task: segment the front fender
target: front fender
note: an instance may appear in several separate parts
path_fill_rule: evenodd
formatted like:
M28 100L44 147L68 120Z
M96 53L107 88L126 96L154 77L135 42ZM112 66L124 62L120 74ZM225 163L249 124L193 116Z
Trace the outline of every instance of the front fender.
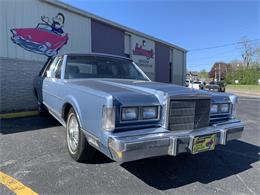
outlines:
M65 96L63 105L62 110L62 116L64 115L65 107L68 102L74 109L79 120L80 125L82 128L82 114L79 104L74 96L70 95L66 96L66 98Z

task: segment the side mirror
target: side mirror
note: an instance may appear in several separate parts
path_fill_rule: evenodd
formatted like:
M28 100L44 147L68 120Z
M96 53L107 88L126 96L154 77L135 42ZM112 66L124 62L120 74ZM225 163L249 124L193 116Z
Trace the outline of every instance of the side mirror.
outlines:
M46 71L46 74L47 78L55 78L55 72L51 70L47 70L49 71Z

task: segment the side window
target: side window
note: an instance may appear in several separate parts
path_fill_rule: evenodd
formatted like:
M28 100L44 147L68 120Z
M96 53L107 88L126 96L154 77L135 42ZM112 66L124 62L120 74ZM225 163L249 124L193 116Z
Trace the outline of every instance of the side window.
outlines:
M47 71L51 71L55 73L54 74L52 78L61 78L61 69L63 60L60 56L59 58L55 58L49 65L48 63L48 67L47 67L45 72L44 73L44 77L47 77Z
M49 58L44 65L39 74L39 76L47 77L46 76L46 72L49 68L52 63L53 63L54 59L55 58Z
M54 66L56 65L57 59L58 58L54 58L54 60L53 60L48 64L46 68L43 76L46 77L47 77L47 71L52 70L53 70Z
M63 59L61 58L59 58L54 69L55 74L55 78L61 79L59 78L61 78L61 69L63 61Z

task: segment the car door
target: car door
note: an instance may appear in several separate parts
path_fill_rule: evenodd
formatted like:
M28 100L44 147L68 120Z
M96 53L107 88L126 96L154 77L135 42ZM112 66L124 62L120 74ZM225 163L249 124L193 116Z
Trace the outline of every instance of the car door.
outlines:
M42 90L44 75L44 73L49 66L50 66L54 59L54 58L49 57L51 58L48 58L38 75L39 76L36 76L33 82L33 86L35 91L34 90L37 99L39 103L42 103L43 100L42 95Z
M43 102L47 107L52 114L59 118L61 117L61 105L63 104L63 100L62 93L59 93L63 90L64 82L63 84L63 79L61 78L63 59L63 57L56 57L51 64L47 69L45 72L44 77L45 77L43 81ZM47 76L47 71L53 71L54 75L49 76L48 74Z

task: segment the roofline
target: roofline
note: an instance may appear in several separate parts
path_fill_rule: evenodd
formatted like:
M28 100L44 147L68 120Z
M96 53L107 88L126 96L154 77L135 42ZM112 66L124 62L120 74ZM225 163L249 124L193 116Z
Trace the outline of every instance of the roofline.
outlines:
M70 5L66 3L62 2L58 0L39 0L44 2L64 9L75 13L86 17L91 18L96 20L110 25L126 31L127 32L144 37L148 39L150 39L156 42L158 42L171 47L182 51L187 52L187 50L183 48L168 42L162 40L146 34L141 32L125 26L109 20L96 15L83 10Z
M61 55L62 57L62 55L75 56L95 56L106 57L110 57L123 59L133 61L132 59L124 56L110 54L102 53L88 52L90 53L65 53Z

